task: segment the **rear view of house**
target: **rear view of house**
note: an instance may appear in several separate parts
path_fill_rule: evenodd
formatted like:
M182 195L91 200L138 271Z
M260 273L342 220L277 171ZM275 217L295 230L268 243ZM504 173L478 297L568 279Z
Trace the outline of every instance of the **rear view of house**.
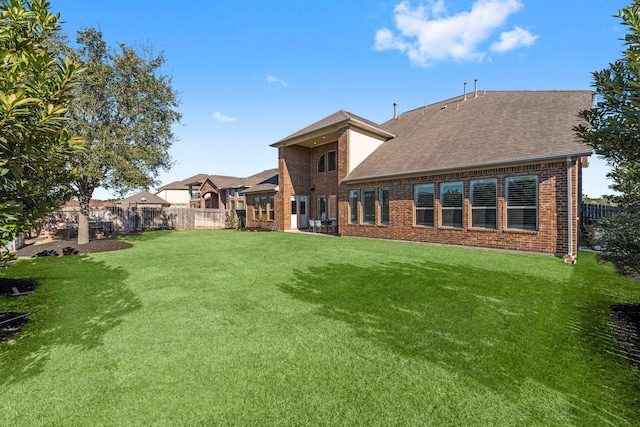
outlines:
M273 144L279 151L279 190L275 198L275 218L279 228L285 230L307 227L309 219L324 217L337 220L341 235L405 240L526 251L574 256L577 251L579 202L581 193L581 170L591 152L590 148L578 140L573 129L580 122L578 111L592 107L593 96L590 91L478 91L400 114L380 125L345 111L339 111Z

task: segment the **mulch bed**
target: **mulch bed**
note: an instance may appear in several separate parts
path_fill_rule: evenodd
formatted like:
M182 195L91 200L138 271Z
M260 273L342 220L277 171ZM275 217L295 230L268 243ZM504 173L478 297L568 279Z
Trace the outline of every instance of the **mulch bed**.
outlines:
M13 312L0 312L0 341L4 341L10 338L19 332L26 324L28 320L27 313Z
M32 280L26 279L0 278L0 294L12 297L25 295L30 294L34 292L36 288L36 282Z
M119 240L107 239L101 239L97 240L93 240L86 244L82 245L77 245L77 240L60 240L32 243L15 252L16 257L53 256L58 256L82 254L111 251L129 248L133 245Z
M640 369L640 304L616 304L610 308L610 312L614 335L618 343L630 362Z

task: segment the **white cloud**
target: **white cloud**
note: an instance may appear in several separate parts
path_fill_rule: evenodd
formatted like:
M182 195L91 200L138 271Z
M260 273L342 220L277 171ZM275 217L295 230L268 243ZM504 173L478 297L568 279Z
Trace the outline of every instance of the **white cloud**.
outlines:
M235 117L230 117L226 116L219 112L216 112L212 115L215 120L222 122L232 122L236 121L237 118Z
M451 15L447 11L444 0L431 0L414 8L410 5L409 0L405 0L395 6L394 12L397 33L387 28L383 28L376 33L375 46L376 50L398 50L406 54L414 64L425 66L432 65L436 62L445 60L466 61L480 61L486 57L480 46L487 42L506 21L510 15L520 10L524 6L520 0L477 0L470 10ZM496 52L503 52L523 46L530 46L537 37L517 26L513 31L503 33L499 42L494 42Z
M516 26L514 30L501 33L499 42L492 43L491 50L500 53L504 53L518 48L524 46L531 46L539 36L532 34L528 31Z
M267 75L267 76L266 80L269 85L278 84L282 85L283 86L287 86L287 83L283 80L277 77L271 75Z

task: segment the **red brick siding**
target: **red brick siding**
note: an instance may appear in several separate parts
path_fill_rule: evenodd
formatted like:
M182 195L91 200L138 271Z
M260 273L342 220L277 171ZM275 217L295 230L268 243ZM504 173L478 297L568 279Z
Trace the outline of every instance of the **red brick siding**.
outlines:
M567 174L565 161L545 164L456 173L442 174L423 177L371 182L357 184L343 185L340 194L340 231L341 235L427 242L537 252L563 255L568 252L567 213ZM538 220L539 226L537 231L506 230L505 178L534 175L538 177ZM498 202L498 228L494 230L471 228L469 193L469 180L497 178ZM390 218L389 225L381 225L379 217L378 193L376 190L376 224L350 224L349 219L348 191L354 188L359 192L359 220L361 220L360 189L388 187L389 188L390 206ZM464 182L463 228L439 227L440 221L439 183L457 181ZM414 226L413 186L422 183L435 183L435 227ZM572 168L574 204L573 239L574 254L577 250L577 172L578 166L574 163Z
M278 161L279 175L279 190L276 196L276 208L275 215L278 226L276 227L281 230L289 230L291 227L291 196L296 194L301 195L309 195L311 186L310 184L311 178L309 173L310 163L313 162L310 149L305 147L297 146L279 147L279 157Z

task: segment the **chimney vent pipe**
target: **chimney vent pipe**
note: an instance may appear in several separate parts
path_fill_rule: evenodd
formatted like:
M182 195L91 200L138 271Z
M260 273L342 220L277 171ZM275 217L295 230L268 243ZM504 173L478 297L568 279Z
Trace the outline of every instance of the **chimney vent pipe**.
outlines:
M466 92L467 84L468 83L464 82L464 100L467 100L467 96Z
M474 97L475 99L478 95L477 92L477 87L478 79L474 79Z
M398 117L397 110L397 106L398 104L394 102L393 104L394 110L394 118L397 118Z

